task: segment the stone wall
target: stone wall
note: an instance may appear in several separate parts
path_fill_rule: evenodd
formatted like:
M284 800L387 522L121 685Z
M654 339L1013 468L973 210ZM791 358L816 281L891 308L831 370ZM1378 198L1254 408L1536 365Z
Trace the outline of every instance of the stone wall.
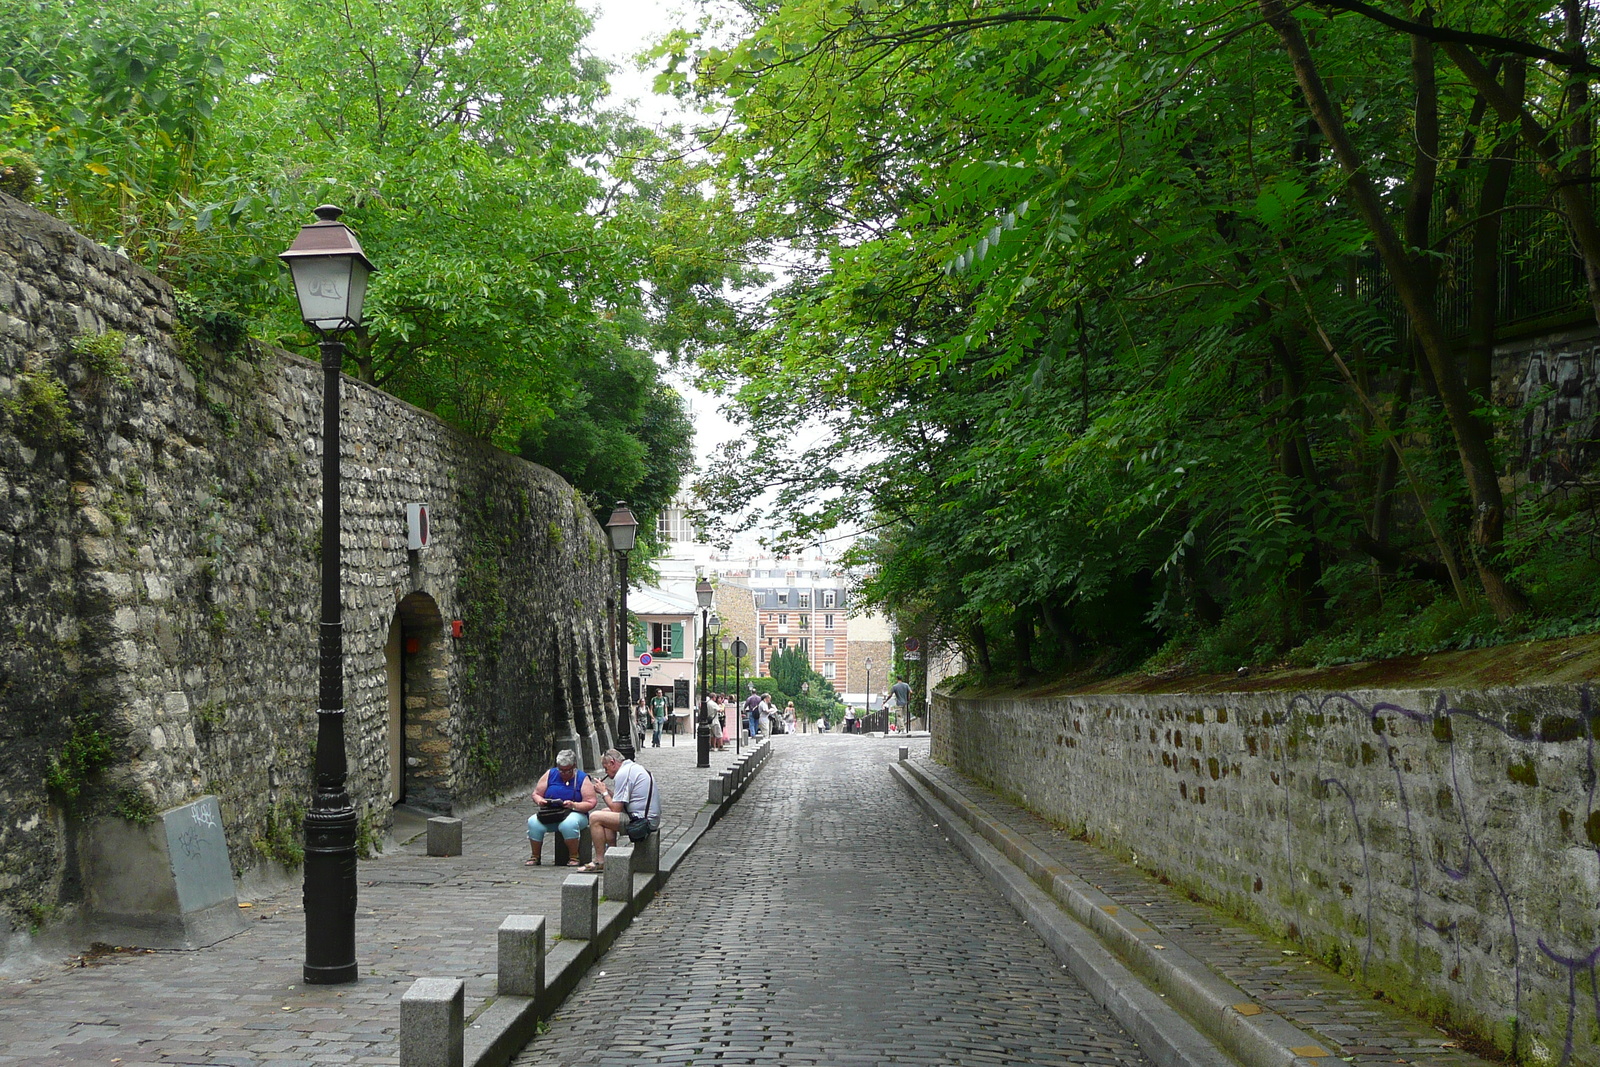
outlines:
M231 860L240 875L293 856L312 769L317 699L321 369L283 351L220 354L187 341L165 284L40 213L0 195L0 559L5 566L0 606L0 909L15 927L45 922L80 898L73 831L90 817L144 817L208 792L220 796ZM590 759L610 738L598 709L613 705L615 576L603 532L574 490L554 474L463 437L431 415L350 379L342 381L345 671L350 790L369 835L382 835L397 799L445 811L496 795L536 777L558 745L577 744ZM406 502L431 505L432 547L407 551ZM105 342L107 330L127 335L126 346Z
M1433 1019L1452 1019L1537 1062L1600 1062L1600 1003L1595 980L1600 947L1600 806L1596 802L1596 737L1600 724L1587 685L1462 692L1443 691L1070 696L1031 699L936 697L932 724L934 757L1223 907L1303 944L1327 962Z

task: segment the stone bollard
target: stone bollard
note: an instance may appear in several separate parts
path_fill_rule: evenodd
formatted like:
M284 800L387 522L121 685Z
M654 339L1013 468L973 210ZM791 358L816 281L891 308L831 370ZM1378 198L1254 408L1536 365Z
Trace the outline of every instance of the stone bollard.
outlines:
M603 894L608 901L626 904L632 900L633 892L632 868L634 857L634 845L612 847L607 851L603 879Z
M658 829L642 841L633 844L632 872L653 874L659 871L660 852L662 832Z
M708 803L719 806L725 798L725 779L719 776L708 779Z
M898 762L906 762L909 758L909 746L900 746L898 749Z
M546 919L541 915L512 915L504 920L498 930L497 969L498 979L497 988L498 994L537 997L542 993L544 986L544 968Z
M557 867L566 867L570 861L570 850L566 839L561 834L546 834L546 842L554 838L554 862ZM586 829L577 839L578 849L578 858L581 863L588 863L592 857L592 837Z
M464 982L458 979L420 978L402 996L401 1007L399 1060L401 1067L464 1067Z
M458 856L462 854L462 822L459 818L441 817L429 818L427 825L427 855L432 856Z
M598 907L600 892L600 877L594 874L574 874L568 876L562 884L560 930L562 938L569 940L593 940L598 928Z

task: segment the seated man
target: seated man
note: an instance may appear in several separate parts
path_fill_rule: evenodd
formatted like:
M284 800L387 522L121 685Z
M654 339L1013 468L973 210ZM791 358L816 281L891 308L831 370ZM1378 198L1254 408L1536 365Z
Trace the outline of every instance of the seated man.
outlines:
M589 824L589 813L597 804L594 780L576 767L576 752L569 749L558 752L555 765L540 778L531 797L542 809L529 819L527 830L532 856L524 865L535 866L540 865L543 838L550 829L557 829L567 842L568 866L579 866L579 836Z
M624 760L616 749L608 749L602 757L602 767L612 780L610 789L601 783L596 788L600 801L590 815L589 824L593 848L593 862L580 869L584 872L599 872L603 870L605 852L617 839L619 829L638 819L648 818L655 829L659 831L661 815L661 794L647 771L631 760Z

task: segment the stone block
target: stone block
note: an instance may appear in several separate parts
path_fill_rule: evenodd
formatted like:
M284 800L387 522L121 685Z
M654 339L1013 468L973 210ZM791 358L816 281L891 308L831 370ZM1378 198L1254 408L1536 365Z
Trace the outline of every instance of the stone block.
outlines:
M558 833L546 835L546 843L554 841L553 856L555 865L559 867L567 865L570 861L569 850L567 840ZM578 836L578 859L580 863L587 863L592 859L593 847L589 832L585 831Z
M647 837L644 841L633 844L633 858L632 867L633 873L655 873L659 871L660 851L662 834L659 830Z
M906 762L909 758L909 746L900 746L898 749L898 753L897 758L899 762Z
M542 993L544 985L544 969L546 920L544 916L526 915L513 915L506 918L498 929L497 970L497 989L499 994L537 997Z
M443 817L436 817L428 819L427 830L427 855L432 856L460 856L463 850L462 831L462 822L459 818Z
M79 848L90 922L120 929L119 943L125 943L134 930L142 946L161 948L198 948L243 930L217 797L208 795L160 814L155 820L143 825L115 817L93 819L84 826Z
M418 978L402 996L400 1028L399 1067L464 1067L464 982L458 979L434 978Z
M604 895L607 900L620 903L627 903L632 900L633 890L633 877L634 845L612 847L607 852L603 875Z
M561 938L569 940L593 940L598 928L598 908L600 893L600 877L593 874L572 874L562 884L560 928Z
M726 779L721 776L708 779L708 803L719 806L725 798L725 785Z

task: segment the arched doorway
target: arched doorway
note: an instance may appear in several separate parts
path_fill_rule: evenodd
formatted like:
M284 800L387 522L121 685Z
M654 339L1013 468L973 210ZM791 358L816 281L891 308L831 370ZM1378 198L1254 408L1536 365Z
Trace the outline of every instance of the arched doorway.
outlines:
M388 693L387 748L389 767L387 786L390 802L446 813L450 812L453 792L449 773L452 723L448 684L449 646L445 639L444 621L434 600L425 593L411 593L398 603L385 648Z

